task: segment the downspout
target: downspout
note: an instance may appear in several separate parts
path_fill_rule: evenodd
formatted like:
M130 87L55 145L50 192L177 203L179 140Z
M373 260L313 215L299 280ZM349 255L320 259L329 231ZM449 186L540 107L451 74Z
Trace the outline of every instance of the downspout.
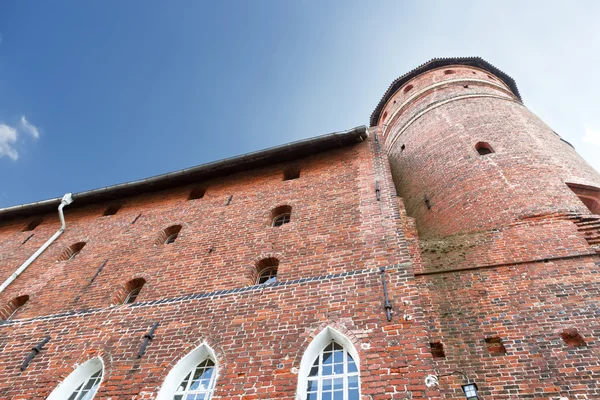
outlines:
M64 195L58 208L58 212L61 226L57 232L47 241L13 273L0 287L0 293L2 293L21 273L27 269L29 265L39 257L66 229L66 224L63 212L63 208L73 202L72 193L68 193Z

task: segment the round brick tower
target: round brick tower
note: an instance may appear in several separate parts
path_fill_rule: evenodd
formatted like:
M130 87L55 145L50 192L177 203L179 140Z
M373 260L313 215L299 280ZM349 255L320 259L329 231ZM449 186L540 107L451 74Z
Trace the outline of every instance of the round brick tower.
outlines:
M391 85L371 117L371 126L377 126L388 155L398 194L404 199L408 215L415 217L421 238L445 237L453 234L495 229L529 217L548 215L586 215L600 213L600 175L575 152L574 148L523 105L514 80L481 58L433 59L398 79Z

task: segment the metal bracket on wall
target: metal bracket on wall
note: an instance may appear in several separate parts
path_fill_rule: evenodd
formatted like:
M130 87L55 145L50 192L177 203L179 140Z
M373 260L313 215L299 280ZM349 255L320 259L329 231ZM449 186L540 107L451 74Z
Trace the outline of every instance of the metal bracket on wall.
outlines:
M43 346L49 342L51 338L52 337L48 336L42 340L39 344L34 347L33 347L31 352L20 367L20 370L23 371L28 367L30 363L33 359L43 348Z
M159 324L159 322L155 322L149 332L145 335L144 336L144 341L138 353L138 358L141 358L145 353L147 347L150 341L151 340L155 337L154 333Z
M94 281L100 273L107 263L108 261L108 259L106 259L97 270L93 277L90 280L89 284L93 283Z
M386 316L388 321L392 321L392 306L390 302L388 297L387 286L386 282L385 275L386 270L385 267L381 267L380 272L381 270L381 276L383 288L384 296L384 304L386 312Z
M234 195L230 195L225 204L225 206L227 206L231 203L233 196Z

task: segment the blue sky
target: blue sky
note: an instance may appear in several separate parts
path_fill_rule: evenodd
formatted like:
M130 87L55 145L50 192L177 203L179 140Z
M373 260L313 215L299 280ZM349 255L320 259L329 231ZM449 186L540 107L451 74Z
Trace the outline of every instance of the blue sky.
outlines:
M492 1L265 1L95 1L1 1L0 5L0 208L143 178L299 139L368 124L369 115L392 80L433 57L481 56L515 78L527 106L574 146L596 169L600 170L600 73L600 32L597 28L600 2Z

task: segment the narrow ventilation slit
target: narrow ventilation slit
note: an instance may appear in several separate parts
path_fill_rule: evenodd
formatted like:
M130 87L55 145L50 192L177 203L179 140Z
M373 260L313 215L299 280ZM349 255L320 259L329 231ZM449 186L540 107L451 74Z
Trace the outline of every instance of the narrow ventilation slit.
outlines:
M476 143L475 148L477 150L478 154L482 156L494 153L494 151L490 144L486 142L480 142Z
M454 70L448 69L450 70L445 70L444 73L446 75L454 74L455 72Z
M188 201L190 200L194 200L203 198L206 192L206 187L202 186L198 186L191 190L187 199Z
M569 328L562 331L561 337L565 343L568 347L581 347L586 345L586 344L582 336L578 333L577 329L573 328Z
M103 216L109 216L114 215L119 211L122 206L121 204L113 204L106 208L106 209L103 214Z
M300 168L297 166L287 166L283 171L283 181L296 179L300 177Z
M284 205L276 208L271 212L271 221L270 225L273 227L279 227L290 222L291 222L291 214L292 210L291 206Z
M432 353L433 358L444 358L446 357L443 344L440 342L431 342L430 345L431 355Z
M29 241L34 235L35 234L31 234L22 242L22 246L23 245Z
M36 219L35 219L29 222L23 230L23 232L30 231L32 231L38 226L42 223L42 219L40 218Z
M487 337L489 338L485 338L485 340L488 352L493 355L502 355L506 354L506 350L504 346L500 337Z
M137 215L131 223L131 224L135 224L142 215L142 213L141 213Z
M409 91L413 89L413 85L409 85L405 87L403 91L404 94L408 93Z

